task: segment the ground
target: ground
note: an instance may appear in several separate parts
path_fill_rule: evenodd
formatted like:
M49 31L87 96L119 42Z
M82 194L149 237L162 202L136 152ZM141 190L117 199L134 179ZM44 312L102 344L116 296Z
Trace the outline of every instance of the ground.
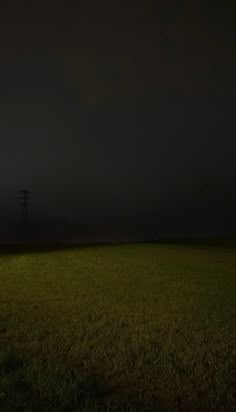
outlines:
M130 245L45 248L2 248L0 257L0 412L10 412L131 411L235 411L236 396L236 247L231 244L177 244L130 244Z

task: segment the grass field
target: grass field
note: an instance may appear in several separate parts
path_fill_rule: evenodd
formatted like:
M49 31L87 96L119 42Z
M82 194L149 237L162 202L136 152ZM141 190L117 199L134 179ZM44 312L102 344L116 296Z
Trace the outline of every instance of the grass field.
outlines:
M115 411L236 411L236 249L231 245L196 245L132 244L112 246L96 246L49 250L2 249L0 256L0 411L28 412Z

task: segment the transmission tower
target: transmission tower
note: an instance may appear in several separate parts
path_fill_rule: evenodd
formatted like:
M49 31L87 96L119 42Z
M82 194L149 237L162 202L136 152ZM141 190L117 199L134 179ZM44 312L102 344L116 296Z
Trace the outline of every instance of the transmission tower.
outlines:
M19 195L21 210L22 228L24 236L27 236L29 228L29 223L28 208L28 204L31 199L31 191L25 189L20 191L20 197Z

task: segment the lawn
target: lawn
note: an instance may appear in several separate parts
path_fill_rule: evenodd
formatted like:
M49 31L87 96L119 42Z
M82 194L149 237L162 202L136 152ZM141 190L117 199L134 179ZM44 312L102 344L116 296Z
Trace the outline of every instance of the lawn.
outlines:
M0 411L4 412L139 411L235 411L236 405L236 248L232 245L182 244L128 244L130 245L93 246L64 248L2 248L0 255Z

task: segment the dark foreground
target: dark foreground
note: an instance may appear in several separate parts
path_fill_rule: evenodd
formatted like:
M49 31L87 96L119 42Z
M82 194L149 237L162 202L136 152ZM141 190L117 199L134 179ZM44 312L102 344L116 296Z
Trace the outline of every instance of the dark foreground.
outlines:
M0 257L0 411L34 412L115 411L235 411L236 395L236 257L234 245L170 245L141 244L135 245L48 249L3 248Z

